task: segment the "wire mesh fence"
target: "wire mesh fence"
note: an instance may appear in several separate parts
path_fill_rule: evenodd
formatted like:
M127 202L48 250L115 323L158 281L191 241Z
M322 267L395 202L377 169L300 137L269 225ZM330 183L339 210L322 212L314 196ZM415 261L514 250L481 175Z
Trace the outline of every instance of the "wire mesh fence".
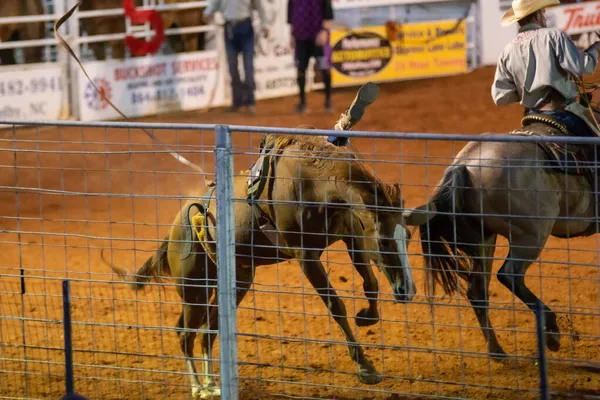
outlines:
M2 254L0 292L0 392L3 398L59 398L65 391L65 368L62 282L69 279L75 390L91 398L216 398L220 389L222 398L504 398L597 398L600 381L598 358L600 331L598 252L595 211L598 190L589 181L585 171L597 172L595 160L573 150L594 148L595 139L350 132L350 150L325 144L329 131L217 126L109 123L85 124L69 122L13 129L2 137ZM563 141L574 156L568 169L548 162L553 154L538 143ZM177 162L164 147L150 141L138 127L150 129L162 142L203 169L203 175ZM146 290L135 290L109 267L110 263L136 274L128 276ZM442 284L431 294L424 286L436 277ZM435 190L443 179L449 188L440 197ZM556 314L540 313L538 298ZM457 155L468 170L450 167ZM460 281L465 292L443 291ZM423 204L430 213L404 212ZM191 378L192 367L198 370L198 380ZM429 224L415 230L415 221Z

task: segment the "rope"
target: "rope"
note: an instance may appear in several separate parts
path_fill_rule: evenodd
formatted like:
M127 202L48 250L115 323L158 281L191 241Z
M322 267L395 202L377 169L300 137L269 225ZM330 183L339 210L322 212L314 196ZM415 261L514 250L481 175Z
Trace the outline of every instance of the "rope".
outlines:
M208 237L208 233L206 228L204 214L203 216L201 212L192 217L191 222L195 229L198 238L200 242L206 253L216 266L217 265L216 254L216 250L212 249L206 239Z
M600 130L600 125L596 117L596 112L600 112L600 108L592 104L592 98L591 94L600 87L600 79L593 81L590 83L585 83L581 77L575 76L571 76L575 84L579 93L580 97L585 98L588 110L590 111L591 117L597 129ZM589 91L585 89L592 89ZM586 97L589 95L589 98Z
M68 20L80 5L82 1L80 1L71 8L68 12L55 22L54 29L54 35L57 40L76 61L90 83L100 96L105 101L121 116L128 121L133 121L122 112L107 98L104 95L96 86L83 66L81 62L72 49L62 36L58 33L58 29ZM143 128L139 128L145 133L154 141L169 151L169 154L182 163L202 174L202 178L206 186L206 175L203 169L193 163L169 148L163 143L151 132Z

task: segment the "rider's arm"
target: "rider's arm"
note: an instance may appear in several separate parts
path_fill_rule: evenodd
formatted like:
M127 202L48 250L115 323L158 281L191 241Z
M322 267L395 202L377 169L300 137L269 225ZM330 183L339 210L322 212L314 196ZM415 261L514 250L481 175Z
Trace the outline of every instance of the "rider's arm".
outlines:
M576 76L581 76L585 74L589 74L594 72L598 63L598 51L595 45L582 52L577 47L568 34L562 31L556 30L556 35L554 36L555 44L555 53L559 62L559 63L564 70Z
M506 69L504 60L502 57L498 63L491 91L493 100L496 105L506 105L515 102L519 102L520 98L515 83Z

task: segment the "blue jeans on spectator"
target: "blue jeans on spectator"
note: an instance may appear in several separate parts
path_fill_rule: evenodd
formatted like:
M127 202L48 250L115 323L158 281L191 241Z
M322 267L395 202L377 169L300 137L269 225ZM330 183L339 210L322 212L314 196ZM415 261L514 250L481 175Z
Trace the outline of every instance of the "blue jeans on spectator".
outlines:
M254 56L254 31L251 20L249 19L235 23L227 22L225 26L225 43L229 72L231 79L231 83L233 103L233 108L238 108L244 106L251 106L255 105L255 95L254 66L253 62ZM242 82L240 76L238 68L238 56L240 52L242 54L245 78L245 82Z

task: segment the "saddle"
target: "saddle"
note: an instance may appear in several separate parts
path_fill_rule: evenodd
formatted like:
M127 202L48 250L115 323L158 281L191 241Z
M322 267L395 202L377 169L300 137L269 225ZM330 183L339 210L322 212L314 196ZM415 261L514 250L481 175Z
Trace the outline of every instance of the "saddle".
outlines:
M537 144L549 157L548 164L550 169L560 173L572 175L585 176L589 183L593 191L596 191L597 172L596 161L596 145L587 144L557 143L546 142ZM570 132L566 125L558 121L551 116L543 114L531 114L524 117L521 122L522 127L511 131L510 134L528 136L579 136L577 132ZM577 236L588 236L596 233L596 223L591 223L587 230ZM600 204L596 204L595 211L596 218L599 218Z
M263 193L268 181L274 176L275 164L276 162L272 151L274 147L272 143L267 145L266 142L266 135L263 135L260 146L260 154L258 159L251 167L247 181L247 196L246 201L251 205L254 217L258 223L259 228L274 246L277 246L282 253L289 256L291 255L282 248L287 248L287 242L277 229L272 219L263 210L258 204L257 201Z
M273 145L265 146L265 138L263 137L260 156L248 172L247 187L247 202L251 205L253 214L262 232L274 245L278 246L279 251L284 254L290 256L285 250L287 243L282 235L278 232L271 218L259 207L257 200L262 195L268 181L274 173L274 167L275 161L272 153ZM207 196L203 204L192 203L187 206L183 213L185 227L189 227L193 229L183 229L184 248L182 253L181 260L187 259L192 253L192 232L195 232L197 239L212 262L216 265L216 238L210 238L208 231L208 222L212 223L212 226L216 226L216 220L213 214L209 212L210 201L216 187L216 183L212 182L208 185L209 189ZM190 217L190 212L193 207L198 209L197 213Z
M593 183L595 179L595 168L596 164L594 154L595 146L586 144L558 143L544 142L546 143L538 143L539 147L551 158L546 162L550 168L559 172L574 175L584 175L594 179L589 183ZM579 136L578 132L571 132L568 127L551 116L543 114L529 114L524 117L521 122L522 127L509 132L513 135L530 136Z

